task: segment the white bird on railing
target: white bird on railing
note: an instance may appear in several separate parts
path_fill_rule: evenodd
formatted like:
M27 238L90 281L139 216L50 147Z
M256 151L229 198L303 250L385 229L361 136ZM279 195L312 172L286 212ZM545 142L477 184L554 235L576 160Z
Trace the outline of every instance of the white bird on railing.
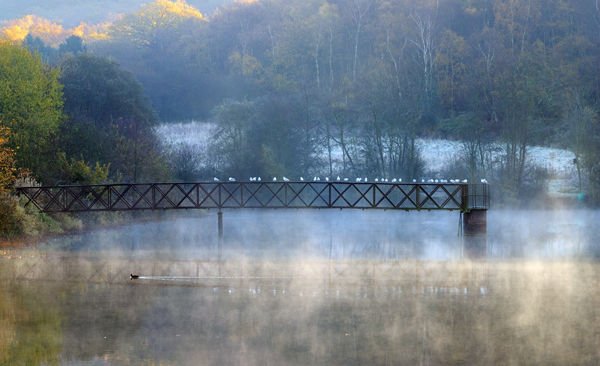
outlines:
M376 183L380 181L379 180L378 178L375 178L375 181Z
M398 181L400 183L402 183L402 178L399 178Z
M485 179L481 179L481 183L484 184L488 184L488 181L484 178Z
M272 177L274 178L272 179L274 182L278 180L277 179L276 177Z
M362 180L362 178L356 178L356 182L359 182L359 184Z
M348 182L349 180L349 178L344 178L344 182Z
M250 177L249 180L251 182L255 181L255 178L254 177Z
M397 181L396 177L395 179L394 177L392 180L392 183L396 183Z
M317 181L317 177L315 175L313 178L313 181Z
M216 177L214 177L213 180L215 182L219 182L220 180Z
M461 182L464 183L468 183L468 181L469 180L465 179Z
M339 181L341 180L340 176L337 176L336 180Z
M368 178L366 176L364 179L364 182L368 182Z
M300 177L300 181L304 181L304 178L302 177Z
M259 177L256 179L259 183L261 181L261 177Z
M237 180L235 178L231 177L229 177L228 180L230 182L234 182Z
M286 177L284 175L283 180L285 182L289 182L290 180Z
M328 182L329 182L329 177L325 177L325 181Z
M415 179L413 179L412 182L415 183L418 181Z

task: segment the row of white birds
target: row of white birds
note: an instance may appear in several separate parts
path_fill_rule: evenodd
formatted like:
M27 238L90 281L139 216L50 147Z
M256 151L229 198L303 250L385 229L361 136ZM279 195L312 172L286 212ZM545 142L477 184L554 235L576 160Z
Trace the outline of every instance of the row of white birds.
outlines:
M421 179L420 183L431 183L453 184L468 183L468 179ZM390 179L386 178L376 178L371 182L380 183L401 183L403 182L402 178L394 178ZM342 182L350 182L350 178L342 178L338 175L335 179L331 179L328 177L324 177L325 182L333 181ZM359 177L354 180L356 183L369 182L368 177ZM250 177L249 182L262 182L262 177ZM322 177L315 176L312 179L313 182L320 182ZM280 179L284 182L290 182L291 180L285 176ZM237 180L230 176L227 181L232 182L236 182ZM303 182L310 180L300 176L299 181ZM488 184L487 179L481 179L479 183ZM218 182L222 181L218 178L214 176L213 181ZM273 183L278 181L278 177L273 177L272 179ZM412 179L412 183L418 183L417 179Z

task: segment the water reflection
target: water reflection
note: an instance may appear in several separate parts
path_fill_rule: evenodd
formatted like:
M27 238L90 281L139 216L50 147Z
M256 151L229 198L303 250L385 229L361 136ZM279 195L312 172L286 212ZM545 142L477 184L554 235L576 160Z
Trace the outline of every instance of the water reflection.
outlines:
M225 244L222 251L225 258L245 257L274 258L315 257L319 258L397 260L411 258L426 260L445 260L460 259L462 255L462 240L459 235L459 214L454 212L338 211L304 211L300 210L276 211L231 210L225 212ZM597 256L600 252L600 230L595 229L600 217L599 211L580 210L532 211L511 211L491 210L488 215L488 258L564 258ZM127 256L190 259L217 259L216 212L189 212L168 217L159 221L142 223L49 240L46 248L85 252L118 251Z
M594 251L597 232L592 228L598 214L579 211L567 213L516 212L511 215L490 211L489 259L474 261L461 259L456 214L428 214L413 219L398 213L370 216L358 211L345 216L346 225L331 215L307 214L291 224L289 215L272 213L258 217L239 212L226 215L227 233L223 258L216 258L215 217L198 214L55 239L37 249L0 251L0 365L382 365L487 365L491 364L584 365L600 363L600 290L600 264L585 258ZM130 272L142 275L140 279L130 280Z
M265 365L270 364L303 365L526 364L594 364L600 361L598 350L600 315L598 311L600 269L596 263L551 262L457 263L416 261L396 264L376 273L371 272L374 262L354 263L352 273L340 274L333 279L309 277L312 268L303 268L305 276L292 279L234 278L174 282L166 285L161 281L117 279L91 282L70 275L63 281L3 280L0 288L3 330L0 346L5 351L0 362L7 365L82 364Z

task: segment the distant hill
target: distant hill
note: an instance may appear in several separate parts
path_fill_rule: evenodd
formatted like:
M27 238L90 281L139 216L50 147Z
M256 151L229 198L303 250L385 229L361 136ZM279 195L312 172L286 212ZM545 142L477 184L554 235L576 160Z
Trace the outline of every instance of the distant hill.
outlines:
M142 5L151 2L151 0L84 0L0 0L0 23L11 20L21 18L27 15L33 15L44 18L68 28L77 26L82 22L90 24L100 23L112 20L120 14L134 12ZM187 0L187 3L199 9L204 14L209 15L218 7L233 2L233 0Z

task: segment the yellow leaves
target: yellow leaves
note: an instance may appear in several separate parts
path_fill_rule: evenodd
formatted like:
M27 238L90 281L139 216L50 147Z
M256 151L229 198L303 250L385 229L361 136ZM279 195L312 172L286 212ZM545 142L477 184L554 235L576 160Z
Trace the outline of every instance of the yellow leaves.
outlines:
M106 40L110 38L108 30L113 25L108 23L94 24L88 24L83 22L72 28L65 28L60 24L56 23L44 18L31 14L18 19L7 22L3 28L0 28L0 41L5 40L14 43L21 43L29 34L35 37L38 37L48 44L55 47L57 46L70 36L74 35L86 40ZM183 0L154 0L156 1L143 7L137 14L139 17L151 19L154 27L158 27L171 24L177 21L177 18L182 19L188 18L200 20L204 20L204 16L200 11Z
M33 15L27 15L23 17L9 22L8 25L3 28L1 32L8 40L15 42L20 42L29 34L40 37L50 44L57 45L69 34L61 25L40 17Z
M0 29L0 37L14 43L19 43L23 41L28 34L41 39L46 43L56 47L67 38L72 35L80 37L84 39L103 40L109 38L107 31L109 24L105 23L91 25L83 22L74 28L66 29L61 25L40 17L33 15L27 15L22 18L10 21L5 27Z
M203 14L199 10L188 4L183 0L156 0L155 4L163 9L168 12L183 17L200 19L204 19Z
M91 25L84 22L81 22L80 24L73 28L69 30L70 34L81 38L85 40L106 40L110 38L108 31L110 24L108 23L104 23Z

